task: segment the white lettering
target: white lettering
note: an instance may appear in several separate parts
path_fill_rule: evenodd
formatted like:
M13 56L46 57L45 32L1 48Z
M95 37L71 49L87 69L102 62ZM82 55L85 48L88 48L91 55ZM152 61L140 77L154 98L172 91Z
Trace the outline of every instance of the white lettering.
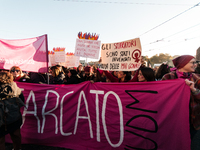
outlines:
M96 90L90 90L90 93L96 94L96 102L95 100L96 106L96 118L97 132L97 141L100 142L100 131L99 116L99 101L98 94L104 94L104 91Z
M26 101L26 106L27 110L24 110L23 112L23 116L22 114L23 118L23 122L22 127L25 121L25 115L28 114L32 114L36 117L38 126L38 133L40 133L40 121L37 115L37 105L36 105L34 92L31 90L28 97ZM34 111L28 111L28 109L29 102L31 98L32 96L32 100L34 105Z
M103 127L106 138L111 146L114 147L119 147L123 141L124 135L123 119L123 117L122 106L121 101L119 97L115 92L111 91L107 92L104 96L104 97L102 109L102 119ZM107 129L106 125L105 116L106 107L107 99L110 94L114 95L116 97L119 109L120 121L120 138L118 143L117 144L113 144L110 139L108 135Z
M76 134L77 127L79 118L82 119L88 119L89 126L90 132L90 137L93 138L92 123L91 125L90 115L89 114L87 101L83 90L82 92L81 90L78 101L78 106L76 116L76 120L75 125L74 134ZM85 102L86 111L88 116L79 116L80 106L81 102L81 98L83 95L84 104Z
M61 101L60 108L60 131L62 135L67 136L71 135L73 133L69 132L71 133L64 133L63 128L63 120L62 122L63 116L63 106L64 98L68 95L74 93L74 91L70 91L72 92L69 92L63 96Z
M55 119L55 134L59 133L58 132L58 125L57 116L54 114L50 112L54 111L58 106L59 100L59 94L55 91L51 90L47 90L46 96L45 97L45 101L44 105L42 109L42 114L43 120L41 129L41 133L43 133L45 124L45 118L46 120L45 115L52 115ZM48 101L48 96L50 92L55 94L57 97L56 101L56 105L53 109L46 112L45 111L46 106Z

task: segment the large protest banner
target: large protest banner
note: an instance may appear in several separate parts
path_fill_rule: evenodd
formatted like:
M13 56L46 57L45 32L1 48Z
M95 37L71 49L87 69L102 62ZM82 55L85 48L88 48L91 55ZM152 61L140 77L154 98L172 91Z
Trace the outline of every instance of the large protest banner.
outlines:
M140 67L141 61L141 52L142 54L140 39L138 38L134 39L133 39L126 41L115 43L102 43L101 52L101 56L102 62L99 67L99 68L103 70L128 71L132 71L136 70Z
M106 150L113 149L120 150L124 149L157 150L190 150L189 119L189 104L190 90L183 79L152 82L118 83L96 83L84 82L77 85L42 85L26 83L16 83L22 90L26 100L27 110L23 109L24 122L21 129L22 139L22 143L29 143L60 147L70 148L76 150Z
M0 60L0 69L9 69L13 66L18 66L23 70L27 71L40 72L47 72L48 70L48 60L47 39L47 35L43 35L43 36L25 39L11 40L0 39L0 55L1 53Z

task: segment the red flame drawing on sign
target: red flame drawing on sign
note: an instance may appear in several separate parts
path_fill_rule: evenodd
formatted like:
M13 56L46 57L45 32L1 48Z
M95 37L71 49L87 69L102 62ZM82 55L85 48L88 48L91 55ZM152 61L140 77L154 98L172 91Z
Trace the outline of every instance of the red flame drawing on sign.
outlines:
M78 34L78 38L81 39L95 40L98 40L99 36L98 34L97 36L95 32L95 34L91 34L86 32L87 33L82 34L82 32L79 32Z

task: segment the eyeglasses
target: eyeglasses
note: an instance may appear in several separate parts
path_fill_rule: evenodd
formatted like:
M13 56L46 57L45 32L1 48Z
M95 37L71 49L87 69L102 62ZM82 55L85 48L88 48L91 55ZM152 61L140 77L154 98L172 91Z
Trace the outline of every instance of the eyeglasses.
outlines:
M14 73L16 71L17 73L21 71L20 70L12 70L10 71Z
M198 63L195 61L193 62L189 62L192 63L194 65Z

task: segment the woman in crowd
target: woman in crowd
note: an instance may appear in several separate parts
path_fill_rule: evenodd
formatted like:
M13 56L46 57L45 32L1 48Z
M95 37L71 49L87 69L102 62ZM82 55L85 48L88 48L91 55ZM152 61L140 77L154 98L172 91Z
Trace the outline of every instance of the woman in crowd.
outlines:
M83 82L84 80L84 75L83 66L81 65L80 64L77 68L77 72L80 78L80 82Z
M14 150L18 150L21 149L21 138L20 127L22 124L22 118L21 116L18 120L10 124L4 125L3 124L0 128L0 148L1 150L5 150L5 136L6 134L10 134L11 139L13 142L13 144ZM14 81L13 83L13 76L8 72L0 72L0 96L1 100L6 100L7 97L20 97L22 101L24 101L24 97L20 89Z
M21 71L20 67L17 66L13 66L12 68L11 66L10 73L13 75L14 81L23 82L31 82L30 77L25 74L23 74L22 69Z
M169 66L168 65L163 63L163 64L160 65L156 72L155 77L157 81L162 79L162 77L166 74L170 72Z
M142 82L155 81L155 73L153 69L148 67L146 67L143 65L140 66L140 67L136 72L134 76L131 80L128 81L131 82Z
M84 81L87 81L94 80L95 77L93 71L92 73L92 69L91 66L86 66L84 69L84 73L83 77Z
M148 67L143 67L145 68L140 68L138 74L138 82L144 82L151 81L155 81L155 74L153 70L154 69L152 69Z
M50 84L64 84L65 75L64 74L61 68L62 67L56 66L52 66L50 69L50 71L52 75L51 79L50 80Z
M191 149L194 150L199 150L200 148L200 104L200 80L199 76L198 76L194 73L193 73L195 70L196 65L197 67L196 61L194 57L190 55L182 55L172 60L175 67L174 71L171 72L163 76L162 80L176 79L179 78L185 79L185 83L190 87L191 94L190 99L190 131L192 143L191 144Z
M64 84L76 84L80 83L80 79L81 80L76 70L74 69L68 69L67 77L68 75L67 82Z

